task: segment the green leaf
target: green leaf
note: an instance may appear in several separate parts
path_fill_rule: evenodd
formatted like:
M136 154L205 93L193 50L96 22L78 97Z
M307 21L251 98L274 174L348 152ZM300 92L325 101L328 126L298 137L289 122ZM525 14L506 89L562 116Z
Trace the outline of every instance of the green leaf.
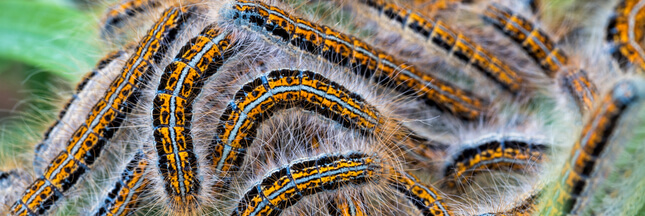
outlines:
M89 70L98 58L98 44L96 24L97 18L88 14L83 13L71 7L64 7L59 4L40 1L11 1L0 1L0 58L22 62L54 73L70 80L78 80L79 72Z

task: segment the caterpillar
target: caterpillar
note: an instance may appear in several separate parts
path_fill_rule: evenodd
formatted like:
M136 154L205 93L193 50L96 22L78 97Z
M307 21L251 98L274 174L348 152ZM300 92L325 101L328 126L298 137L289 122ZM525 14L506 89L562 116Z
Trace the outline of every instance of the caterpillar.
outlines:
M133 46L125 45L118 57L106 64L100 63L75 92L76 96L41 142L49 147L30 157L11 156L17 167L2 166L2 170L12 170L28 173L24 179L10 171L0 173L0 184L16 189L0 190L0 198L8 203L0 209L10 215L71 214L139 214L312 215L492 215L635 214L641 209L642 175L637 165L643 161L639 125L630 125L642 120L640 97L642 93L640 74L627 74L632 68L614 66L611 50L602 49L606 41L587 40L583 34L561 35L542 15L527 20L528 9L552 14L554 2L523 1L521 6L502 1L489 2L469 1L374 1L348 2L256 0L196 1L131 1L118 2L98 26L101 40L116 44L141 36ZM40 163L20 163L35 158L49 159L60 152L44 172L37 170ZM560 101L577 103L579 110L557 106ZM583 25L575 25L581 32L598 34ZM434 7L434 11L420 11L421 6ZM525 63L515 54L525 52ZM149 21L156 23L144 32ZM494 134L482 139L480 134Z
M518 73L505 64L498 58L494 56L482 47L474 43L466 36L451 29L446 23L426 18L419 14L412 11L401 8L395 4L387 3L383 1L361 0L360 3L368 7L372 10L376 10L378 17L394 21L406 30L415 34L421 40L423 44L430 44L434 49L446 52L449 57L453 57L483 73L487 77L495 81L505 89L515 94L519 94L523 87L523 80ZM390 25L386 22L378 22L381 23Z
M623 116L628 110L640 101L641 93L635 82L628 80L622 80L614 85L612 89L603 98L601 103L597 104L593 113L584 126L580 137L573 147L569 158L562 169L560 178L554 188L562 189L556 191L544 210L544 214L551 215L555 215L576 214L581 213L580 208L588 195L584 193L594 184L593 180L601 177L597 175L597 166L606 155L605 150L610 148L617 143L612 143L610 139L621 121L624 121Z
M495 135L483 138L468 146L453 155L453 159L445 165L444 172L444 176L448 178L446 184L450 187L454 187L459 183L463 183L477 173L500 169L519 170L528 170L546 158L545 153L549 145L541 143L537 140L526 139L526 136L508 135Z
M645 53L640 43L641 43L643 37L642 26L643 13L639 11L643 8L645 2L633 0L623 0L616 6L615 13L610 19L607 29L607 41L615 46L612 55L624 69L629 65L633 65L641 68L641 69L645 68Z
M587 73L581 69L566 69L567 65L571 64L567 55L561 48L556 45L545 32L536 25L525 18L509 9L498 4L491 4L486 9L484 13L484 19L492 24L516 42L542 67L549 77L556 77L560 73L565 86L570 94L575 98L581 110L585 111L591 109L594 100L597 96L597 92L595 84L589 80Z
M149 182L144 175L147 169L149 169L149 162L146 157L146 156L142 151L138 151L127 164L121 175L121 178L115 183L113 188L108 193L98 209L94 211L96 215L127 215L131 212L139 207L140 202L139 198L149 186Z
M382 167L379 163L377 159L373 158L359 152L351 152L344 154L322 155L312 158L305 158L295 161L287 166L272 171L266 174L265 178L258 184L251 186L239 203L238 206L231 215L278 215L284 209L294 204L303 197L318 193L325 191L335 190L348 184L359 185L373 180Z
M222 31L215 26L209 26L187 44L177 56L173 62L168 65L160 80L156 96L153 102L154 106L152 113L156 149L159 159L158 164L159 170L165 183L165 190L171 197L172 205L179 206L174 209L187 208L183 211L190 211L191 207L197 205L200 187L197 157L194 150L191 132L192 112L192 104L196 96L200 93L201 87L206 80L216 72L226 59L226 52L231 42L231 36L227 33Z
M56 122L49 127L44 134L41 142L35 146L34 168L41 173L48 162L49 157L45 155L49 150L54 150L55 146L51 146L54 141L51 137L52 132L58 133L64 125L65 121L64 119L68 113L69 110L75 110L75 108L85 95L81 95L82 92L86 91L86 88L90 82L95 82L102 75L98 74L107 67L114 61L123 57L127 52L122 50L118 50L109 53L96 63L95 69L85 76L75 89L75 93L69 101L64 105L62 110L59 113Z
M167 42L173 39L178 29L182 27L181 23L185 20L190 13L186 13L189 8L172 8L164 13L164 19L160 20L144 39L144 46L139 46L136 51L136 55L129 59L123 70L123 74L113 82L101 101L94 106L85 124L78 128L70 140L66 150L60 152L48 167L42 176L35 180L23 195L21 199L17 201L11 209L12 214L44 214L71 187L77 182L88 168L92 165L109 138L111 138L131 107L136 94L138 84L146 79L144 73L152 61L159 58L158 52L163 52Z
M247 25L254 31L259 31L277 41L281 43L295 44L296 48L303 49L311 55L320 56L330 62L344 67L348 67L356 74L368 77L373 77L381 84L391 83L398 90L408 94L412 94L422 98L430 105L438 106L442 109L464 119L472 120L484 115L486 102L469 92L450 85L427 74L421 74L412 66L403 64L388 54L381 52L357 39L344 34L325 26L319 26L305 20L293 18L282 10L278 8L269 6L261 2L251 1L239 1L228 11L228 16L239 25ZM308 38L316 38L311 42L302 41ZM263 29L273 29L268 31Z
M365 208L362 203L364 199L363 197L356 198L339 195L334 198L328 205L328 210L329 208L330 215L339 216L354 216L369 215L369 212Z

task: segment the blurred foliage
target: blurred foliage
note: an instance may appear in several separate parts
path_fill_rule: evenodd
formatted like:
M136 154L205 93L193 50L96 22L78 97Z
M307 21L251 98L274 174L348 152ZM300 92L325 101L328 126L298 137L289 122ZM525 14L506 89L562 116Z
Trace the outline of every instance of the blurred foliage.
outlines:
M97 49L96 43L92 43L92 39L96 33L93 22L87 22L95 19L93 16L75 9L48 2L30 1L1 1L0 6L0 58L12 60L31 65L67 78L72 79L74 73L69 72L88 68L96 59L87 53Z

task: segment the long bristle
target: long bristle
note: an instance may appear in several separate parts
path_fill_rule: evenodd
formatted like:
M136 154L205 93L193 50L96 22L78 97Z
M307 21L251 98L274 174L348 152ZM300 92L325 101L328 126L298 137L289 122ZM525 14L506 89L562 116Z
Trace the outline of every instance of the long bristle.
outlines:
M596 1L362 0L358 1L248 0L127 0L114 4L102 18L98 41L116 52L107 54L76 88L59 94L73 94L52 122L34 115L24 118L50 128L44 132L30 131L23 141L8 144L16 148L35 149L35 154L8 155L12 161L0 165L0 210L11 215L67 214L168 215L502 215L637 215L644 208L645 168L643 96L645 92L638 52L642 33L632 25L640 26L640 9L645 0L623 0L619 4ZM586 13L580 11L591 6L599 6Z

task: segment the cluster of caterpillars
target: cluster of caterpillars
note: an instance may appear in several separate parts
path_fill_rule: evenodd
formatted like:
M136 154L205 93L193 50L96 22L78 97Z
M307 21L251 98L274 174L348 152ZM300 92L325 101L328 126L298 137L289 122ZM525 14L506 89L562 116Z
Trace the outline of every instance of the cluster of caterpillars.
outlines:
M73 96L37 147L34 163L38 176L7 209L11 215L41 215L51 213L89 173L134 109L142 105L146 88L157 86L150 102L149 120L151 129L149 149L142 146L131 156L115 182L91 212L96 215L131 215L144 208L143 201L160 200L170 214L197 214L220 206L206 206L217 201L233 201L232 208L217 211L232 215L278 215L321 194L332 194L333 198L318 206L333 215L380 215L384 212L372 212L374 205L411 206L399 213L430 215L459 215L465 212L447 191L462 190L472 184L477 174L494 171L537 173L555 149L548 139L535 139L525 134L495 134L470 142L451 144L419 132L374 103L374 99L327 72L306 68L288 67L264 69L261 74L237 87L228 100L218 102L223 108L208 132L207 146L198 151L195 132L197 103L208 84L226 74L221 68L242 58L253 59L249 38L256 38L286 54L327 65L374 86L379 94L390 94L410 100L419 100L424 109L435 109L460 124L497 120L490 106L500 98L490 98L446 81L370 44L363 39L312 21L268 3L255 0L233 0L212 5L190 1L182 4L153 0L130 0L108 11L103 31L103 37L113 37L132 17L155 8L168 7L139 42L107 55L77 87L75 94L90 90L86 84L100 78L96 75L119 59L127 59L120 71L65 144L53 144L50 138L59 131L68 108L84 98ZM640 77L623 78L608 87L603 96L585 70L571 62L564 50L541 28L519 13L500 4L488 4L481 17L521 47L545 73L547 79L559 79L578 107L577 114L587 116L582 131L552 187L537 187L514 206L481 215L564 215L581 213L581 205L589 199L590 185L600 177L596 166L616 144L611 139L629 115L640 107L645 87ZM361 0L348 4L385 26L395 23L405 32L411 32L423 47L432 48L444 58L475 69L513 97L531 97L534 93L524 87L530 80L497 56L448 24L383 0ZM267 145L256 140L264 123L274 120L281 114L296 108L363 139L365 143L337 145L348 148L291 158L245 183L245 191L232 200L226 198L245 170L244 164L258 162L248 154L257 146ZM607 31L607 38L616 49L613 54L622 67L645 65L641 51L642 30L636 27L644 17L638 16L645 1L624 0L618 7ZM440 184L414 176L431 174L440 170ZM362 190L392 195L385 200L361 194ZM202 31L184 38L194 23L202 23ZM43 152L60 151L45 168L38 169L49 159ZM219 15L216 20L203 19L216 8ZM11 177L12 172L2 172L0 182ZM358 191L358 195L341 193L349 189Z

